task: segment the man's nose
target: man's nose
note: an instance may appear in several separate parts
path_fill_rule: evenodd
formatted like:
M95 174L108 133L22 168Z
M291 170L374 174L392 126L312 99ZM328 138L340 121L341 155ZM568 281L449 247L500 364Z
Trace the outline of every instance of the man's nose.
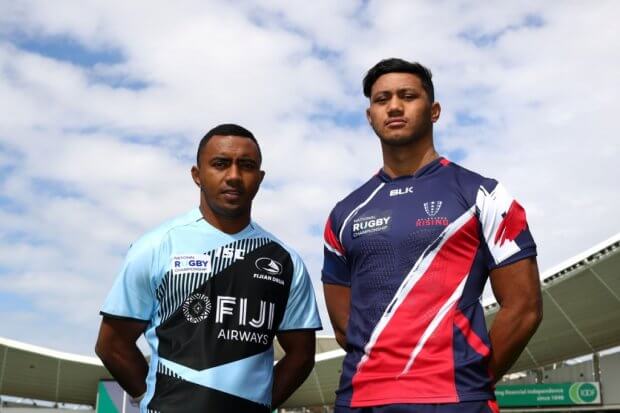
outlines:
M228 168L226 178L228 180L240 180L241 176L239 166L234 163Z
M401 99L398 98L398 96L393 96L388 102L387 110L389 115L392 116L398 115L403 113L403 105Z

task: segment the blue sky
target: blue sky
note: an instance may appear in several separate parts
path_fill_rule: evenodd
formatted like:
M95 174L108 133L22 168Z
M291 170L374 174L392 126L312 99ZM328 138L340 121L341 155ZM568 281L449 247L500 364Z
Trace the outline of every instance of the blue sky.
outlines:
M543 270L620 231L619 196L614 180L618 147L614 136L620 66L615 2L541 4L527 1L509 1L493 7L484 2L392 1L318 1L305 4L271 0L256 7L253 2L187 1L182 8L138 1L125 3L9 2L0 18L0 92L3 96L0 124L0 331L4 337L82 354L91 354L99 320L97 310L112 282L128 245L147 229L194 206L199 198L188 176L199 138L216 123L235 122L250 128L261 141L267 178L255 202L254 218L298 250L308 265L320 301L324 324L328 324L320 291L323 222L333 205L382 166L379 146L365 119L366 100L361 94L361 79L368 68L382 58L394 56L420 61L431 68L442 113L435 130L437 149L452 160L503 182L527 209L531 227L538 242Z
M12 44L22 50L50 58L62 62L66 62L78 66L87 68L91 68L98 64L108 64L108 65L121 63L125 60L120 50L116 49L91 49L86 46L79 43L73 38L66 35L38 36L26 33L17 33L7 36L7 40Z

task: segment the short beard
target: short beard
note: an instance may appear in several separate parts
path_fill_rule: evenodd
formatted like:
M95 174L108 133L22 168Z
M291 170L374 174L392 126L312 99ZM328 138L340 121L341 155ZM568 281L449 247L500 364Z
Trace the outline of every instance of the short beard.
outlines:
M215 203L207 202L209 206L213 213L219 216L231 219L235 219L243 216L249 213L250 207L245 208L240 206L240 207L230 209L221 207Z
M380 140L383 145L391 147L403 147L412 145L420 141L432 131L432 123L428 127L421 131L415 132L413 134L406 136L401 136L393 138L386 138L380 134L379 130L373 125L372 126L373 130Z

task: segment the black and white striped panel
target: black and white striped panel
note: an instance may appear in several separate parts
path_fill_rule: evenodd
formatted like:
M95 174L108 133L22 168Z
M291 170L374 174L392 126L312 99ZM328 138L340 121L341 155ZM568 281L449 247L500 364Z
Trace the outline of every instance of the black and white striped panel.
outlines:
M272 240L268 238L251 238L247 239L243 239L214 250L205 253L210 256L212 265L212 274L217 274L229 266L234 262L234 257L223 258L218 252L220 252L225 248L231 248L237 250L243 250L245 254L265 245Z
M234 256L224 258L222 253L223 249L228 248L236 250L242 250L244 255L269 243L272 239L264 238L252 238L239 240L235 242L204 253L210 257L211 267L211 272L200 272L175 274L171 271L166 272L159 287L157 288L156 293L157 299L160 303L159 315L162 323L168 319L183 303L187 297L201 285L208 281L212 276L217 274L234 263Z
M162 284L157 291L157 299L161 302L160 311L160 315L162 322L168 319L192 292L207 281L213 274L201 272L172 275L170 271L165 274Z
M157 368L157 372L164 375L178 379L182 380L182 377L165 366L161 363L158 363Z

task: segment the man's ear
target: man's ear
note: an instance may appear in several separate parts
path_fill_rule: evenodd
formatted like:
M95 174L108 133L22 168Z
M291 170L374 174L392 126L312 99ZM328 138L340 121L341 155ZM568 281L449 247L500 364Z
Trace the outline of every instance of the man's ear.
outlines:
M439 103L440 102L433 102L431 108L431 120L433 123L437 122L440 116L441 111L441 107Z
M198 167L194 165L191 169L191 175L193 180L198 187L200 187L201 186L199 176L199 171Z

